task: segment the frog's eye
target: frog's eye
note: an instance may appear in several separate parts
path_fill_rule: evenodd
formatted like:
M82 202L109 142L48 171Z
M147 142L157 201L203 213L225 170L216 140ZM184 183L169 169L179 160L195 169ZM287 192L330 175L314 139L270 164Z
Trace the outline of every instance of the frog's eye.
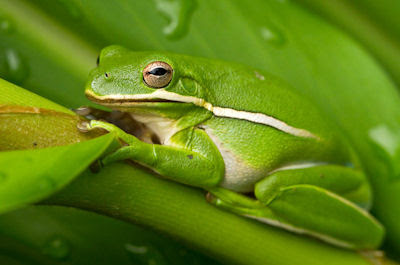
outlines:
M161 88L167 86L170 82L172 78L173 72L173 71L172 67L168 64L164 62L160 61L156 61L149 64L144 68L143 73L143 79L146 85L153 88Z

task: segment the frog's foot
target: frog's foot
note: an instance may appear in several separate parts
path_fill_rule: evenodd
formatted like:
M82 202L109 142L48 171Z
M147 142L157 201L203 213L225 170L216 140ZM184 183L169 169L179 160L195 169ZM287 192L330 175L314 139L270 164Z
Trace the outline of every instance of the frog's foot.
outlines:
M206 196L207 201L217 206L238 214L245 215L254 211L252 210L264 209L267 207L259 201L248 197L239 193L222 188L216 187L208 188L208 192Z
M240 194L222 189L223 188L210 190L213 195L208 200L217 206L244 216L256 219L262 222L281 227L294 232L307 234L338 246L356 249L374 249L381 243L384 233L383 227L366 211L336 192L340 191L346 194L346 197L355 198L357 202L363 203L366 196L363 191L365 187L358 174L349 172L345 169L343 174L341 166L321 166L317 169L289 170L277 172L256 184L255 193L257 200L248 198ZM346 186L336 182L346 180L350 184ZM324 176L320 172L325 172Z
M160 175L175 181L197 187L206 187L215 186L223 179L224 169L223 158L219 156L219 151L209 139L207 134L202 130L190 127L180 131L173 135L170 139L171 145L152 144L140 141L138 138L125 132L114 125L102 121L92 120L88 126L88 129L101 128L113 133L116 137L124 142L122 147L102 159L102 164L105 165L117 161L130 159L156 172Z
M86 123L86 126L87 130L92 130L96 128L104 129L105 130L111 133L115 134L116 137L124 142L129 145L136 144L134 143L140 142L136 137L132 135L125 132L121 129L115 125L110 123L98 120L91 120L90 122Z
M129 159L132 157L132 146L142 144L142 142L132 135L125 132L121 129L113 124L97 120L92 120L85 124L87 130L92 130L96 128L104 129L113 134L119 139L123 141L126 146L124 146L100 160L97 166L100 167L109 164L113 162Z

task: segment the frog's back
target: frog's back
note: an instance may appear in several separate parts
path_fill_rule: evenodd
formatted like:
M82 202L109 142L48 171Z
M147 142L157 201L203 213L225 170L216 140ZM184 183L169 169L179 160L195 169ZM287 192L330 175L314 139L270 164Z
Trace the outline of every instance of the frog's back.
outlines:
M237 65L224 67L219 64L218 69L223 69L215 78L207 77L200 86L207 87L205 100L213 105L215 115L202 125L209 136L218 147L224 159L226 168L225 181L221 184L227 188L243 192L252 190L254 183L279 168L298 166L303 167L322 164L338 164L343 165L356 164L340 132L310 101L294 92L287 84L275 77L257 70Z

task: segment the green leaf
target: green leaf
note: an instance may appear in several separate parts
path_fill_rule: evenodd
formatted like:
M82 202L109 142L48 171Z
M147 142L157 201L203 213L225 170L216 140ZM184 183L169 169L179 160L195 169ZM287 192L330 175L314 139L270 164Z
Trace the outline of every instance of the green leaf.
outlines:
M0 78L0 94L2 95L0 99L0 106L5 105L24 106L40 108L52 110L63 113L70 114L74 114L73 112L60 105L53 102L35 94L15 85Z
M2 96L0 100L0 151L9 150L33 149L55 146L65 145L87 140L100 135L100 132L93 131L88 133L83 133L78 130L77 126L82 120L73 112L57 104L21 88L1 79L0 80L0 93Z
M0 212L6 212L30 203L34 203L61 189L84 170L98 157L104 152L113 139L112 135L108 134L98 138L80 143L64 146L31 150L25 150L0 152Z

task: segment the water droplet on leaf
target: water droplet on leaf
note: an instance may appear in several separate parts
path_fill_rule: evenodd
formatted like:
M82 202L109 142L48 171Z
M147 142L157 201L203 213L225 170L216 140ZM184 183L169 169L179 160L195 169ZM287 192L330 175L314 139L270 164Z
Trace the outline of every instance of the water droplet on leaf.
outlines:
M255 71L255 75L257 79L258 78L260 80L265 80L265 77L261 74L259 72Z
M169 24L163 28L163 33L169 38L173 39L177 39L183 37L188 31L191 17L196 6L195 0L155 0L156 7L160 13L166 17L169 22Z
M47 241L43 249L43 253L53 258L58 260L62 260L66 259L69 255L71 250L70 244L65 238L58 236L56 236L51 238L51 239Z
M11 21L9 19L1 18L0 19L0 32L7 33L9 33L13 31L13 27Z
M125 248L129 254L130 257L133 262L145 265L160 265L167 264L167 263L163 255L155 248L149 245L143 246L145 245L135 245L128 243L129 244L125 244Z
M392 156L395 155L396 151L399 149L400 145L400 137L386 126L384 125L379 125L379 126L372 128L369 133L370 138L389 154Z
M380 157L385 163L387 167L390 171L390 177L392 180L399 181L400 179L400 129L394 129L387 126L387 125L382 124L372 128L369 132L369 136L373 145L376 155Z
M28 67L25 61L22 57L21 54L14 49L6 49L3 56L4 60L3 65L4 76L3 77L9 81L22 86L23 82L28 78L29 73Z
M281 31L279 30L274 26L271 25L267 27L265 26L261 27L260 31L261 35L262 38L268 42L276 46L283 46L286 41L285 37Z

